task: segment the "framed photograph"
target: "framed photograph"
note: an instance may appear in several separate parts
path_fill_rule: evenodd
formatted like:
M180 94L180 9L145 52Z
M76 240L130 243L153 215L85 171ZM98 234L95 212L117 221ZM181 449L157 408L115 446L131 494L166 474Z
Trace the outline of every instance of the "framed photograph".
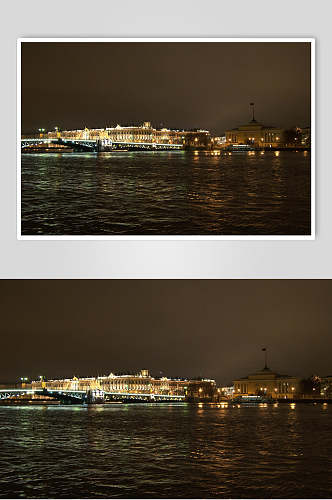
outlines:
M315 41L311 38L104 38L21 38L17 46L18 102L17 131L17 237L22 240L41 239L210 239L290 239L313 240L315 236Z
M197 499L331 499L332 469L330 454L332 443L332 417L331 333L332 280L194 280L0 280L0 307L2 323L2 357L0 377L0 495L2 499Z

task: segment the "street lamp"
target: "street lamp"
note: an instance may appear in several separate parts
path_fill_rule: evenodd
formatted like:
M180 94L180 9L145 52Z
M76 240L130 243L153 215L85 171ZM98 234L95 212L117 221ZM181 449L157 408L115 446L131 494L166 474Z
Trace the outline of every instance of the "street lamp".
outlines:
M41 139L42 138L45 132L45 129L44 128L40 128L38 129L39 133Z

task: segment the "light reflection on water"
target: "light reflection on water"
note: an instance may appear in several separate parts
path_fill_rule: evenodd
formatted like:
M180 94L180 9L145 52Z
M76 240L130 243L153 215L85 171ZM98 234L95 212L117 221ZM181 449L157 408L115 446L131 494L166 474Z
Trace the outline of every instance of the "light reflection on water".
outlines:
M327 405L298 405L293 409L288 405L254 407L211 405L168 405L139 404L101 407L0 407L0 497L11 498L225 498L330 498L332 485L332 432L331 407Z
M49 235L72 235L153 234L157 235L188 234L204 235L213 234L235 235L276 234L310 234L310 154L282 152L278 155L270 151L263 155L240 153L218 155L202 152L123 152L106 154L22 154L22 234Z

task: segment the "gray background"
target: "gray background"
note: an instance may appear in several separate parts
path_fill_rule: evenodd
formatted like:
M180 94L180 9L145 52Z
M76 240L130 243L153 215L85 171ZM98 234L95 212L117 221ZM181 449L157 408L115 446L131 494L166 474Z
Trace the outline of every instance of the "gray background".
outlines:
M162 3L154 0L96 1L59 0L55 2L35 0L3 2L0 34L1 38L1 130L2 143L0 177L1 251L0 278L38 278L57 277L62 278L96 277L105 278L145 277L178 278L186 277L227 278L332 278L332 245L331 224L332 202L331 188L332 172L330 144L331 104L331 52L332 46L331 1L281 0L277 2L265 2L254 0L221 1L171 0ZM316 158L316 241L60 241L17 241L16 236L16 38L21 37L125 37L129 36L142 37L258 37L315 37L317 41L316 50L316 115L317 119Z

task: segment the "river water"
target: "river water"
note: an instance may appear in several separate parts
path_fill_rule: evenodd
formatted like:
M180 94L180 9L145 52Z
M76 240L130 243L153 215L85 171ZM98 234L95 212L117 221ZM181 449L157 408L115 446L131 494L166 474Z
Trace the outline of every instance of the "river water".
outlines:
M177 404L135 404L129 405L82 407L67 406L51 407L0 407L0 497L5 498L332 498L332 405L285 405L260 407L248 407Z
M57 154L22 154L22 235L263 235L310 235L310 153L306 152L224 153L218 154L211 152L150 152L77 153Z

